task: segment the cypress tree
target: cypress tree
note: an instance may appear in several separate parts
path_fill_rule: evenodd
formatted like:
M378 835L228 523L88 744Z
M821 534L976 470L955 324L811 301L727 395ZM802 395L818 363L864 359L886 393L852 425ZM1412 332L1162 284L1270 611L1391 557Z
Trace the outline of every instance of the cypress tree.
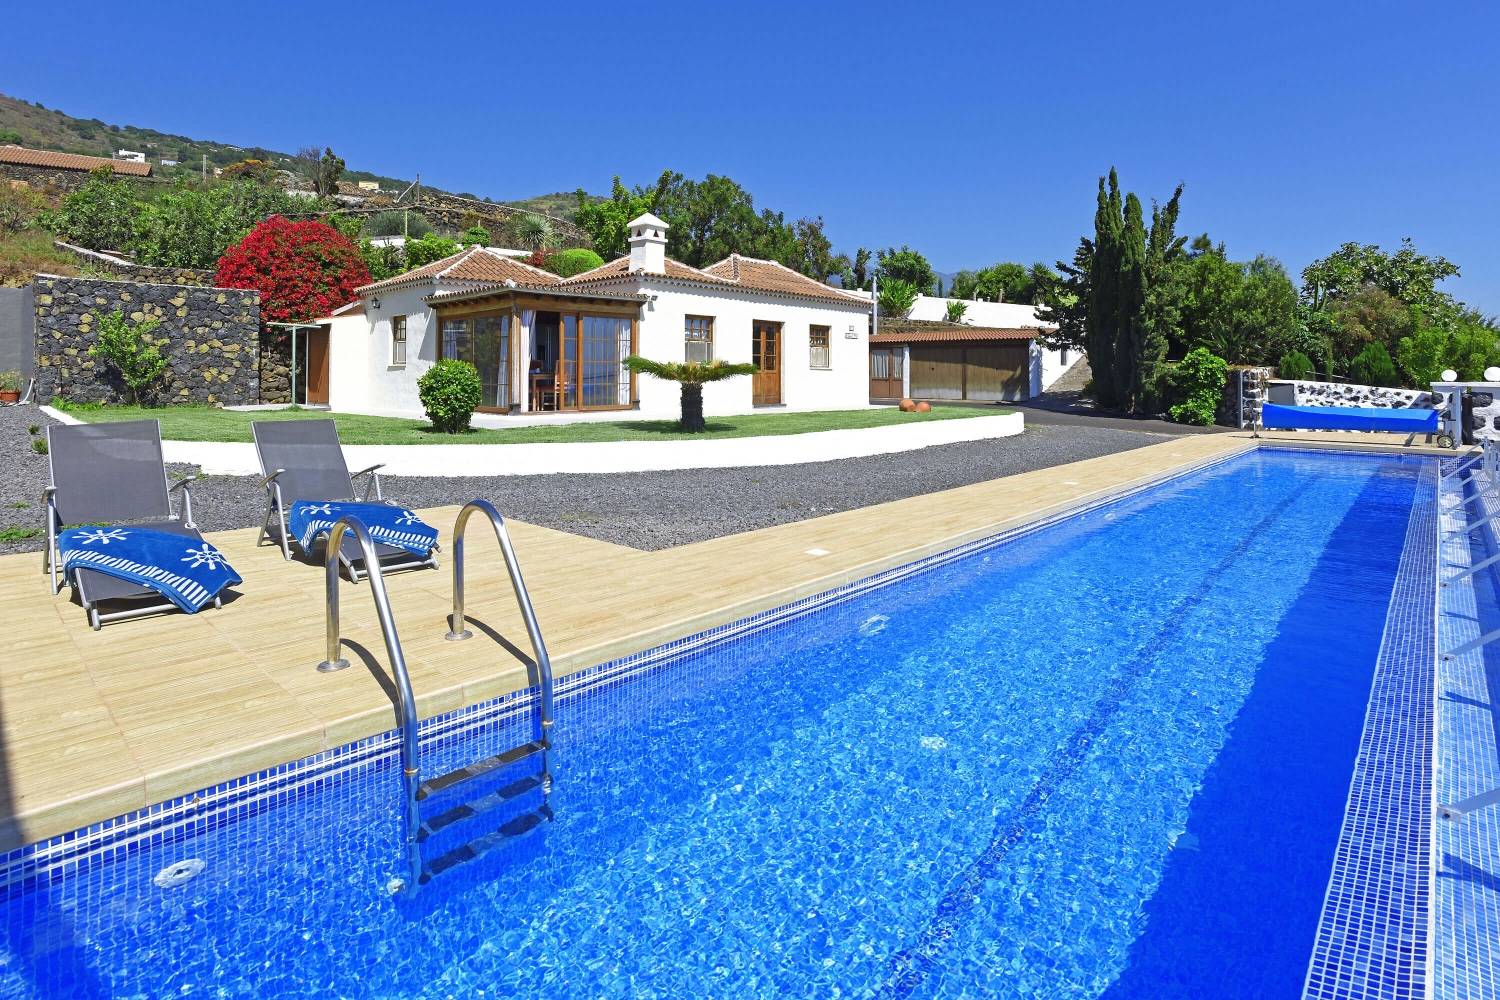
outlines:
M1104 178L1100 178L1097 196L1094 249L1089 275L1090 298L1085 319L1086 349L1094 375L1095 399L1102 407L1115 408L1120 402L1116 355L1120 245L1122 224L1119 208L1119 192L1116 172L1112 167L1108 179L1108 190Z
M1154 372L1154 364L1148 369L1148 343L1150 336L1145 314L1148 287L1146 265L1146 236L1141 202L1133 192L1126 197L1121 240L1117 313L1115 362L1118 405L1133 413L1141 407L1147 378Z

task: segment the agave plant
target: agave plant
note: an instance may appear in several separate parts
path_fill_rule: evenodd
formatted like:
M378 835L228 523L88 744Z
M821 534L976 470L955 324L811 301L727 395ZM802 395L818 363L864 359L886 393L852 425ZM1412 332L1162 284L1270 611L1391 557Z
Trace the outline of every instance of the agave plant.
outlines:
M624 365L633 372L679 383L681 387L681 412L679 424L681 430L688 433L699 433L707 430L703 413L702 388L704 384L742 375L751 375L759 370L755 365L744 363L729 363L718 359L707 362L659 362L635 354L624 359Z
M529 213L525 213L515 219L511 225L515 239L524 249L539 250L550 248L557 244L557 236L551 221L541 216Z

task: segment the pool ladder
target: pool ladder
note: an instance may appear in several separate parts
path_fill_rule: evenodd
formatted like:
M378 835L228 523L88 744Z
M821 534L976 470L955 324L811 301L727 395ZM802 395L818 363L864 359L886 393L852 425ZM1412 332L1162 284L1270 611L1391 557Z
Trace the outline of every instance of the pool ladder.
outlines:
M550 807L553 710L553 682L550 661L503 517L490 502L478 498L463 507L456 522L453 539L453 603L445 638L454 641L469 640L464 601L464 535L471 516L477 511L489 519L497 537L534 656L541 693L533 739L425 781L421 780L416 703L376 550L366 527L355 516L345 516L333 525L326 547L326 657L317 667L324 672L345 669L350 662L341 655L338 554L346 531L353 533L361 549L395 685L393 700L396 711L402 785L403 860L407 875L392 881L391 891L413 893L436 876L534 828L554 816ZM507 819L503 824L428 861L424 858L423 845L440 831L488 812L532 792L540 792L541 805ZM478 797L424 818L423 804L428 798L485 775L494 775L533 757L538 763L538 770Z

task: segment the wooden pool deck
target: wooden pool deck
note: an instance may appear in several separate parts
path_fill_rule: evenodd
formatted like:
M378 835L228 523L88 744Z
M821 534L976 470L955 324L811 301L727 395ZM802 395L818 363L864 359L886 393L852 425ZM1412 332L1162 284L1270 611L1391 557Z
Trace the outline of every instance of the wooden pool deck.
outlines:
M325 624L322 567L284 562L277 547L256 547L254 529L210 535L245 579L222 609L114 624L94 633L67 593L51 596L36 553L0 557L0 617L10 638L0 666L0 850L29 843L393 728L393 708L371 668L384 671L385 656L367 585L343 585L343 630L355 666L339 673L318 673ZM510 527L558 677L712 627L1256 446L1246 434L1187 436L1124 453L656 552L646 552L517 522ZM458 510L450 506L421 512L444 532L443 568L388 576L389 594L423 718L526 687L526 668L480 630L470 642L444 640L451 595L448 535ZM469 618L525 649L525 637L494 538L480 519L470 523L466 593ZM1321 435L1297 435L1292 443L1327 446Z

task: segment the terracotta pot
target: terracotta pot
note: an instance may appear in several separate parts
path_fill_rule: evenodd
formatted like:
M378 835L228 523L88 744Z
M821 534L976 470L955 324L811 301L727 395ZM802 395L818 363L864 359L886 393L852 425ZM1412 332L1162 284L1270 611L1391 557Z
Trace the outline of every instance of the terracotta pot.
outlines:
M0 404L8 404L18 402L20 394L19 390L0 390Z
M922 413L927 413L931 411L932 407L928 402L923 401L915 404L915 412Z
M917 408L917 404L911 398L905 398L900 401L898 408L903 412L914 412Z

